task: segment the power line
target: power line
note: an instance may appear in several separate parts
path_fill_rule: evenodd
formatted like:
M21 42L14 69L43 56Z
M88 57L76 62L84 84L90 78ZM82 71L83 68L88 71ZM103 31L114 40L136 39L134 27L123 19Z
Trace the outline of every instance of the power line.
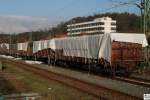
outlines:
M103 12L111 10L115 8L116 8L127 5L128 4L123 3L125 4L119 4L115 5L112 7L102 10L101 11Z
M109 11L113 9L118 8L123 6L127 6L129 5L125 3L123 4L117 4L109 8L103 9L96 12L93 13L101 13Z

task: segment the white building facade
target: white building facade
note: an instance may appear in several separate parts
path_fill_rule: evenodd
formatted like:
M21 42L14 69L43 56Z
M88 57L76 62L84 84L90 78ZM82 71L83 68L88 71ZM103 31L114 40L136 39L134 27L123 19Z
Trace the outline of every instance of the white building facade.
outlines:
M97 18L92 21L85 22L72 24L67 25L67 31L68 33L66 34L70 35L85 34L83 33L87 34L89 33L90 34L98 34L102 33L100 34L107 33L116 32L116 20L112 20L112 18L108 17L104 17L100 18Z

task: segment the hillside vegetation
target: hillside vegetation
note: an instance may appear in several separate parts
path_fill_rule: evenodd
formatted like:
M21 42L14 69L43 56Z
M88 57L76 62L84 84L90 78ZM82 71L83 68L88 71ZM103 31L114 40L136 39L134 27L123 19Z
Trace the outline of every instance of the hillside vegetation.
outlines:
M10 36L11 35L1 34L0 37L0 42L9 42L14 43L19 42L23 42L31 40L35 41L38 40L49 39L55 37L61 37L66 35L67 33L67 29L66 25L70 23L76 23L88 21L92 20L96 18L105 17L103 16L108 16L117 21L117 32L121 32L136 33L140 33L141 31L140 25L141 21L140 16L133 14L128 13L124 12L126 13L113 13L97 14L89 16L77 17L71 19L71 20L64 22L62 22L56 26L48 29L41 30L29 32L19 33L13 34ZM150 36L149 39L150 41ZM11 40L10 38L11 37Z

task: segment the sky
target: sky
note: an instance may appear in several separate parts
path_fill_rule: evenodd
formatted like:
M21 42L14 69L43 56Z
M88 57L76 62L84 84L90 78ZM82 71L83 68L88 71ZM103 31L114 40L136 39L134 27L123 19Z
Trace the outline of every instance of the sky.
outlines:
M116 8L112 9L108 9L114 7L114 6L119 3L113 2L109 2L112 0L0 0L0 32L11 33L16 33L21 32L32 31L44 28L51 27L52 27L63 21L66 21L74 17L83 16L93 15L95 14L109 12L128 12L132 13L139 14L140 11L139 10L136 6L132 5L124 6L120 6ZM136 2L139 0L121 0L119 1L126 2ZM118 1L120 0L116 0L114 1Z

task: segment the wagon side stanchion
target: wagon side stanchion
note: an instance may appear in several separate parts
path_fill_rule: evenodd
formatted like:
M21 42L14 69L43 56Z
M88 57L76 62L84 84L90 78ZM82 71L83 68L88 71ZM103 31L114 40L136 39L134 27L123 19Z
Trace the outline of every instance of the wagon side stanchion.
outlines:
M50 62L51 58L50 60L50 55L48 53L48 66L52 65L51 64L51 60Z
M116 71L115 67L117 66L112 66L112 75L113 73L112 77L115 77L116 75L115 69Z
M91 60L88 60L88 64L89 68L88 75L90 75L91 69Z
M84 63L88 64L88 75L90 75L91 71L91 63L90 65L91 61L88 57L88 49L85 49L86 55L86 62Z
M37 54L35 54L34 57L34 61L38 60L37 59Z
M25 60L27 60L27 54L25 54Z
M147 66L150 67L150 60L149 62L150 58L149 60L150 56L150 53L149 55L150 51L150 46L147 46L146 49L146 58Z
M54 54L54 67L56 64L56 56L57 56L55 52Z
M44 53L46 54L45 57L47 54L47 59L48 57L47 62L49 67L50 65L50 53L48 48L46 51L48 53Z

